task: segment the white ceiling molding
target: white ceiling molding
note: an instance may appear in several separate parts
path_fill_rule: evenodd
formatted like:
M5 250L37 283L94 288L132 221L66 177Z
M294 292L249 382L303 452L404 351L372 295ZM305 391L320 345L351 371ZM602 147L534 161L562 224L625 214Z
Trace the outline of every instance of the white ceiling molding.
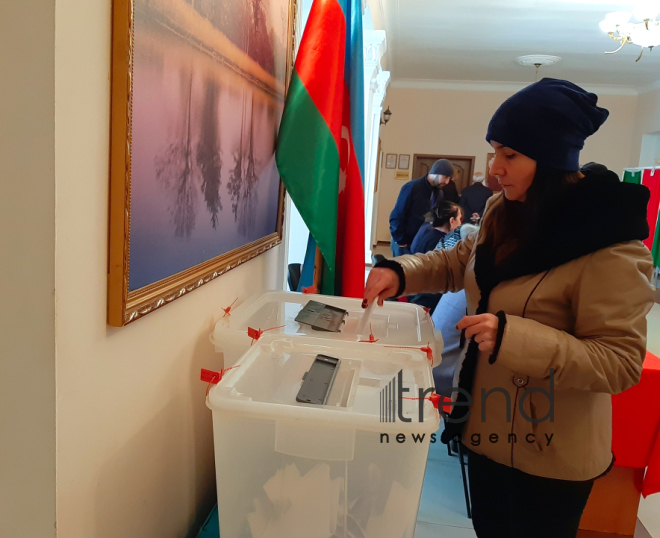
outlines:
M470 91L493 92L517 92L533 82L526 83L512 82L443 80L413 79L393 79L390 84L391 87L400 88ZM612 95L635 96L643 92L633 86L615 85L582 84L576 83L585 89L599 95ZM655 89L660 89L660 80L651 88L646 91L652 91Z
M364 58L365 63L371 62L375 65L379 63L381 59L387 50L386 32L383 30L366 30L363 34Z
M385 30L385 16L383 6L383 0L366 0L369 6L373 22L373 25L375 29Z
M384 98L386 89L390 79L390 75L389 71L383 71L381 61L387 50L386 32L383 30L370 30L363 33L365 87L369 89L373 97L373 107L380 107Z
M660 80L659 80L655 82L654 83L642 86L638 88L638 92L639 94L643 94L658 90L660 90Z

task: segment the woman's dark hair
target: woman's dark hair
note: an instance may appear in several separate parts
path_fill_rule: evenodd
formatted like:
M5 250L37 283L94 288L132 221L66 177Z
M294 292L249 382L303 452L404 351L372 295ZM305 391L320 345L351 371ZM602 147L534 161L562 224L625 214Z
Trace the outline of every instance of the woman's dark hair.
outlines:
M441 201L430 212L425 215L425 220L430 223L434 227L439 227L443 226L449 222L451 218L456 218L462 215L462 210L459 205L451 202Z
M525 202L507 200L502 194L502 203L496 205L489 210L488 217L484 223L484 244L490 247L495 253L495 264L499 263L517 250L525 246L530 242L541 216L552 207L562 195L564 188L568 185L578 182L582 176L579 172L570 172L560 171L537 163L537 168L533 181L526 194Z

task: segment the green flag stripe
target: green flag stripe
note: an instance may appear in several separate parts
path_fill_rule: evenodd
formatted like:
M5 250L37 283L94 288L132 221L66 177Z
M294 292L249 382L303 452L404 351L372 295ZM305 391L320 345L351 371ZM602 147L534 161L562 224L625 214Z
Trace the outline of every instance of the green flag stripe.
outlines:
M660 226L658 225L655 230L654 240L652 246L652 253L653 263L655 267L660 267ZM659 214L658 221L660 225L660 216Z
M283 182L323 255L330 275L324 273L322 293L334 293L338 201L339 161L339 152L331 132L296 71L294 70L288 92L287 103L281 124L277 154L277 165Z

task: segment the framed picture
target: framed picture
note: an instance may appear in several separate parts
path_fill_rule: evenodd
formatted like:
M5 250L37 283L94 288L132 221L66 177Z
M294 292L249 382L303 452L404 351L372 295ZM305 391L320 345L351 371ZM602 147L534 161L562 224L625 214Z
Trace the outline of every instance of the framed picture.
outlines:
M397 165L397 154L387 154L386 157L386 169L396 169Z
M406 154L400 154L399 157L398 168L404 170L410 169L409 168L410 164L410 155Z
M413 162L413 177L418 178L427 175L435 162L440 159L446 159L451 161L454 171L453 181L459 193L466 187L471 184L475 165L475 156L431 155L425 154L421 155L415 154Z
M108 324L121 327L192 291L281 242L284 192L275 163L276 139L292 66L296 0L113 0L109 261L108 272Z

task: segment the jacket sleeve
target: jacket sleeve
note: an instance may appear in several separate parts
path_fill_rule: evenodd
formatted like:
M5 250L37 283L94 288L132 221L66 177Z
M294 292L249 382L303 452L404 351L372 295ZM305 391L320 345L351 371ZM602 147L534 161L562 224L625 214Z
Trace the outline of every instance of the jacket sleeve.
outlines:
M600 250L590 255L573 289L571 301L574 318L574 328L571 334L530 319L508 315L499 353L497 363L515 372L537 378L548 378L553 368L555 387L562 389L574 389L617 394L639 382L646 351L646 316L653 304L653 293L649 282L652 272L652 261L648 250L637 240Z
M390 225L390 232L392 237L397 244L400 244L404 242L406 230L407 218L410 209L412 194L412 187L411 182L403 186L401 189L395 205L390 215L389 221Z
M431 293L438 293L455 292L463 289L464 273L477 238L477 233L475 232L458 242L452 250L437 250L423 254L401 256L393 259L401 265L405 279L405 288L402 294L407 295L426 292Z

